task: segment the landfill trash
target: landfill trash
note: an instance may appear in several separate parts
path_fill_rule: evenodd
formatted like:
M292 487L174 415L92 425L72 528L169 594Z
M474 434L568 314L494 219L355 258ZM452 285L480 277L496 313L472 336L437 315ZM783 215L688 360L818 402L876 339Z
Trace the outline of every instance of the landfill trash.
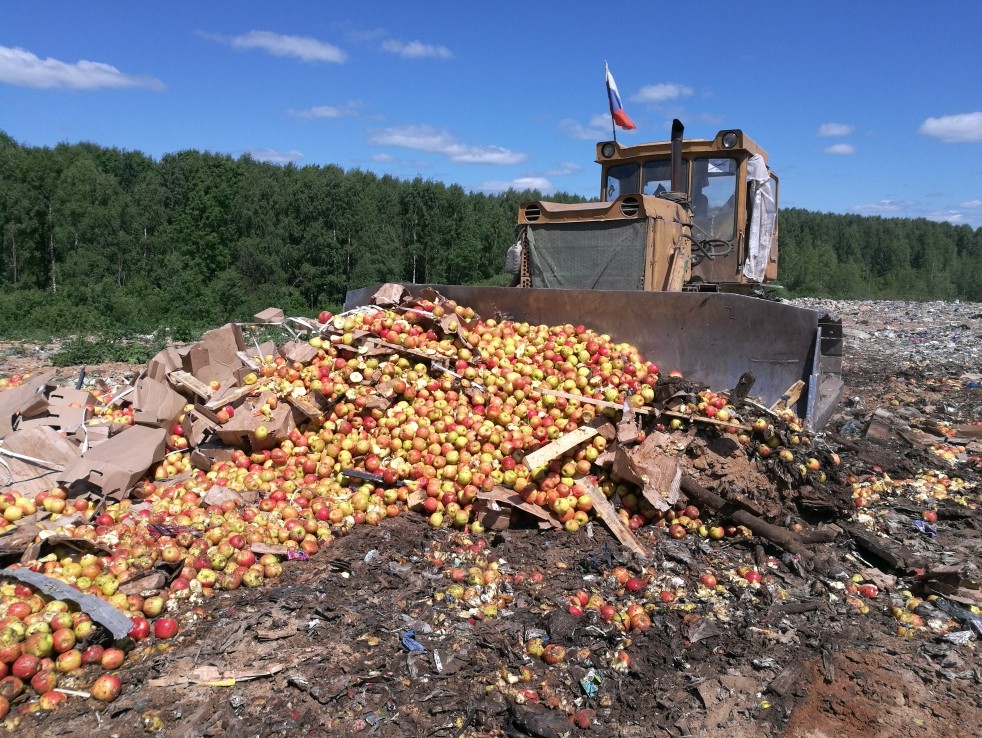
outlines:
M425 652L426 648L415 639L415 630L409 630L401 635L401 641L403 646L410 652Z

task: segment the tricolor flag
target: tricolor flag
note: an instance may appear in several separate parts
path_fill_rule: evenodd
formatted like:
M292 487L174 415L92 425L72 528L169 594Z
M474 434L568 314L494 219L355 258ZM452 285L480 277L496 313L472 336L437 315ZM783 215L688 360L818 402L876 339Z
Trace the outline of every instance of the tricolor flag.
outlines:
M606 76L606 83L611 117L616 124L625 129L632 130L636 128L636 126L626 113L622 106L618 90L614 79L605 62Z

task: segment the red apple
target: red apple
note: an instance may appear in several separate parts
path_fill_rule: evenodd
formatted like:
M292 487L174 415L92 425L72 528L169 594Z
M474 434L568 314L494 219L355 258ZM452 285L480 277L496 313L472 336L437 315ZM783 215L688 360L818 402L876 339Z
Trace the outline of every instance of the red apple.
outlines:
M137 641L143 640L149 636L151 628L150 622L147 618L140 616L132 618L132 627L128 634L130 638L132 638Z
M178 631L178 623L176 619L169 617L157 618L153 625L153 632L155 637L159 639L169 639L175 636Z
M82 654L76 649L72 649L67 651L60 653L56 659L55 664L55 669L61 673L68 673L80 668L82 665Z
M81 655L81 661L83 665L97 664L101 664L104 653L104 647L95 643L94 645L88 647Z
M10 670L12 675L24 681L29 681L40 669L40 660L35 654L24 653L13 662Z
M53 670L43 670L36 673L32 678L30 682L31 686L38 695L45 694L54 690L57 685L58 679L58 674Z
M89 690L92 697L100 701L107 702L112 702L119 696L122 690L122 683L118 676L111 674L103 674L98 677Z
M59 654L74 648L77 640L75 633L71 628L65 627L54 631L52 634L52 645L54 653Z
M125 653L120 649L113 647L104 649L100 662L101 667L108 671L118 669L125 662Z

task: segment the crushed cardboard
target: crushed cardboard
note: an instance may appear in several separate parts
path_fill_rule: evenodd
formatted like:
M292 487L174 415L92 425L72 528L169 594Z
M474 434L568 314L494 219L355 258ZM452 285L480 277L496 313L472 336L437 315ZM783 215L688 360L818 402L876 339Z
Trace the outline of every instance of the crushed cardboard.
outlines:
M296 425L292 407L287 402L278 402L267 417L260 410L267 402L270 393L265 393L257 397L251 397L244 401L229 421L218 428L216 434L223 443L238 448L242 448L248 451L270 450L287 438ZM266 430L266 436L262 438L257 435L257 431L261 426Z
M285 313L281 308L270 307L257 313L253 317L254 321L258 323L282 323L285 319Z
M32 498L39 492L55 486L59 474L81 456L78 444L66 437L49 425L17 431L6 437L0 447L0 492L15 489L25 497Z
M89 392L62 387L53 390L46 396L46 407L38 408L41 412L34 414L23 413L23 417L17 424L17 430L48 426L68 432L74 431L88 420L90 412L99 402L97 398Z
M136 380L134 397L132 401L135 408L134 416L137 421L143 423L157 423L169 428L178 418L188 403L188 398L174 389L165 381L158 380L146 373Z
M134 425L81 455L64 469L57 477L57 483L71 489L80 485L88 485L97 489L102 496L117 500L125 498L133 484L142 477L153 464L163 459L167 432L161 427Z
M53 389L53 383L56 372L52 370L28 378L19 386L0 393L0 440L14 432L16 422L23 416L30 417L42 412L47 407L46 390Z
M613 470L615 475L640 486L644 497L658 510L667 510L678 501L680 495L681 469L677 460L665 454L664 449L669 437L665 433L655 432L646 438L641 444L631 448L620 446L614 450Z
M147 684L152 687L169 687L187 684L195 684L205 686L232 686L236 683L274 675L288 667L283 664L269 664L262 669L247 671L238 671L232 672L208 665L199 665L187 664L185 668L178 669L181 673L161 677L149 680Z

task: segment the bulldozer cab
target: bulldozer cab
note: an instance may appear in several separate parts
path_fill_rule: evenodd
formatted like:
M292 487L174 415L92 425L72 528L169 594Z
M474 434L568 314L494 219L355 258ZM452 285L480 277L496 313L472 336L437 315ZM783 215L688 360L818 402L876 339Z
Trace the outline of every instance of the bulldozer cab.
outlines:
M520 286L584 289L637 289L651 291L705 290L750 293L777 276L777 176L768 169L766 152L740 130L722 130L711 140L682 140L679 121L671 141L624 146L614 140L597 143L597 161L601 166L600 202L572 205L544 202L525 203L519 211L523 256L519 281Z

